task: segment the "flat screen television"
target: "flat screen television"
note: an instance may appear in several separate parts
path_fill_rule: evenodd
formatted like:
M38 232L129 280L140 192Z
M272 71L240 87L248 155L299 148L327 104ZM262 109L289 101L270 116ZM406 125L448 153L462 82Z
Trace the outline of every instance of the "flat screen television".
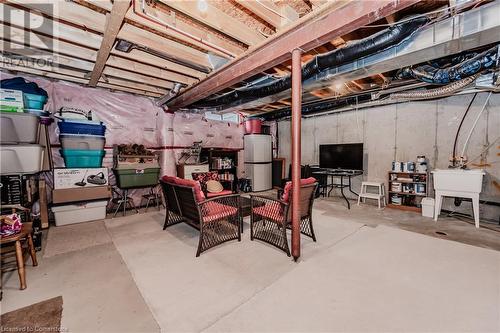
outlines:
M320 150L320 155L319 160L320 168L353 170L363 170L363 143L352 143L348 144L323 144L319 146Z

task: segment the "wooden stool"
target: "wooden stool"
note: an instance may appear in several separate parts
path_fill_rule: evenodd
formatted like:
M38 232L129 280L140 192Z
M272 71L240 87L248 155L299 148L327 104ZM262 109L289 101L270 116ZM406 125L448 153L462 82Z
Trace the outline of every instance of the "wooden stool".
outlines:
M369 199L373 199L378 201L378 208L381 209L381 202L382 200L384 206L386 206L386 196L385 187L384 183L380 182L375 182L363 181L361 185L361 191L358 197L358 200L357 205L359 206L360 203L362 198L364 199L368 198ZM378 191L377 193L368 193L367 190L368 187L376 187Z
M26 283L25 264L23 252L23 243L27 243L27 248L30 254L32 261L33 267L38 265L34 246L32 236L32 223L23 223L21 231L17 234L6 237L1 238L0 242L0 246L2 249L2 255L4 254L3 251L4 247L14 245L17 267L20 283L20 289L22 290L27 287ZM8 253L13 251L9 251Z

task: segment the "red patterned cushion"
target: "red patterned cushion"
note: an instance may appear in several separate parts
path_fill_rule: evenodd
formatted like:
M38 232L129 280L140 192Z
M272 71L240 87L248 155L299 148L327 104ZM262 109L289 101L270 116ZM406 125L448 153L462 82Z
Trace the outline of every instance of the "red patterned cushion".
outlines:
M283 201L288 202L289 202L290 197L289 199L290 192L292 188L292 182L290 181L288 181L285 186L282 198ZM310 178L302 179L301 180L301 186L312 184L316 182L316 179L313 177L308 177Z
M206 203L203 207L203 222L210 222L214 221L237 214L238 210L237 207L234 207L222 204L213 201Z
M259 215L265 218L273 221L282 222L283 220L283 210L281 205L277 204L266 204L266 205L254 208L253 211L254 214Z
M208 192L207 195L208 199L209 198L225 195L229 195L233 193L232 192L231 190L223 190L223 191L215 193Z
M192 176L193 180L199 181L201 183L205 183L210 180L214 180L219 181L219 176L217 172L205 172L201 173L192 173Z

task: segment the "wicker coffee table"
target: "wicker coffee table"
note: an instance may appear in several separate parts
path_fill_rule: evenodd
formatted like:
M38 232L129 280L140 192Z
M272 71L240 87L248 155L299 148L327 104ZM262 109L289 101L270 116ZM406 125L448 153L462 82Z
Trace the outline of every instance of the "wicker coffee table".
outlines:
M243 234L243 218L251 215L251 199L248 197L240 196L240 204L241 224L241 231ZM260 206L265 204L261 201L258 201L254 202L255 207L256 206Z

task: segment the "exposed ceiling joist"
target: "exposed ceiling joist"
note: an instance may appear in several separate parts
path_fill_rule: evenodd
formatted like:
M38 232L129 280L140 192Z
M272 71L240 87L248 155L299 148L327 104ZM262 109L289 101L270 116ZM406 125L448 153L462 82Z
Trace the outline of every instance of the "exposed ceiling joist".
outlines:
M61 24L52 20L49 24L33 25L32 30L57 38L80 43L84 43L89 47L96 49L98 49L102 41L102 37L96 34L69 25ZM15 7L0 3L0 21L5 22L24 28L22 25L24 21L25 14L24 10L15 8ZM9 16L4 15L9 12Z
M47 28L42 32L50 34L64 34L64 39L77 42L96 49L100 48L102 41L102 37L84 29L90 29L105 34L106 19L105 15L75 3L64 1L50 0L56 10L52 11L50 7L44 6L40 6L40 3L26 2L16 0L21 7L33 10L35 15L39 12L50 17L62 18L66 21L82 27L80 28L65 24L55 24L53 29ZM200 65L210 67L211 65L205 53L201 51L179 43L135 26L125 23L122 27L118 34L118 38L126 40L131 42L165 54L174 55L179 58L185 59ZM9 20L12 22L23 22L23 12L17 14L18 18ZM176 64L176 66L181 72L194 71L187 67ZM121 54L127 54L113 49L110 53ZM9 6L9 10L14 7ZM72 36L73 31L76 35Z
M111 11L107 16L103 39L102 40L101 45L98 51L94 67L89 82L89 86L96 86L102 74L111 50L118 35L127 11L130 6L130 0L115 0Z
M355 1L344 3L338 7L336 2L330 6L326 5L316 12L311 13L298 20L287 29L270 37L266 42L250 50L232 62L224 66L212 74L203 81L187 89L169 103L169 107L174 110L191 104L272 67L289 59L291 50L298 48L307 51L326 43L336 38L418 2L418 0L395 0L385 1Z
M140 6L143 0L135 0L132 6L126 14L126 19L132 22L149 28L177 39L186 41L198 47L205 49L221 56L227 57L227 53L218 51L218 49L207 46L204 42L207 42L236 55L243 53L246 49L235 42L230 41L217 33L208 33L207 30L193 24L189 24L182 20L175 17L175 15L170 15L164 12L161 8L157 7L153 10L146 11L148 14L156 18L159 22L154 22L140 15L141 11ZM112 6L112 2L99 0L90 0L86 1L78 0L77 2L85 6L87 2L98 8L110 11ZM164 22L183 32L181 33L172 29L165 25L161 25L159 21ZM195 38L186 38L186 34L192 35Z
M51 63L83 71L90 72L92 71L94 67L93 62L58 54L53 54L52 52L26 47L21 48L15 48L7 51L20 56L21 56L25 59L37 59L42 63L47 64ZM109 75L139 83L144 83L150 85L159 87L163 89L171 89L174 84L170 81L133 72L109 66L105 66L103 73ZM0 43L0 51L5 52L4 47L5 43Z
M252 1L244 0L236 0L238 4L239 4L254 13L254 14L274 27L278 29L298 19L299 17L298 13L289 6L286 5L281 8L275 5L273 1L267 0L256 0Z
M254 45L266 39L264 36L257 31L248 27L248 26L225 13L220 10L206 1L205 2L207 9L203 12L198 9L196 1L161 0L160 1L164 4L175 10L227 35L248 45Z
M28 37L31 47L54 52L60 54L95 62L97 55L97 51L70 43L62 40L56 41L49 37L35 32L31 32L12 26L8 27L9 41L19 44L23 44ZM188 85L195 83L199 80L194 78L166 70L136 61L116 56L111 54L107 61L107 65L138 73ZM0 31L5 37L5 26L0 24ZM51 48L48 47L53 44Z
M85 84L88 82L88 78L71 75L39 69L31 67L15 66L9 66L3 69L13 71L26 73L43 77L67 81L81 84ZM96 87L100 87L120 91L137 94L154 97L158 97L162 95L161 93L153 92L147 90L135 89L128 86L123 86L102 81L99 81Z

